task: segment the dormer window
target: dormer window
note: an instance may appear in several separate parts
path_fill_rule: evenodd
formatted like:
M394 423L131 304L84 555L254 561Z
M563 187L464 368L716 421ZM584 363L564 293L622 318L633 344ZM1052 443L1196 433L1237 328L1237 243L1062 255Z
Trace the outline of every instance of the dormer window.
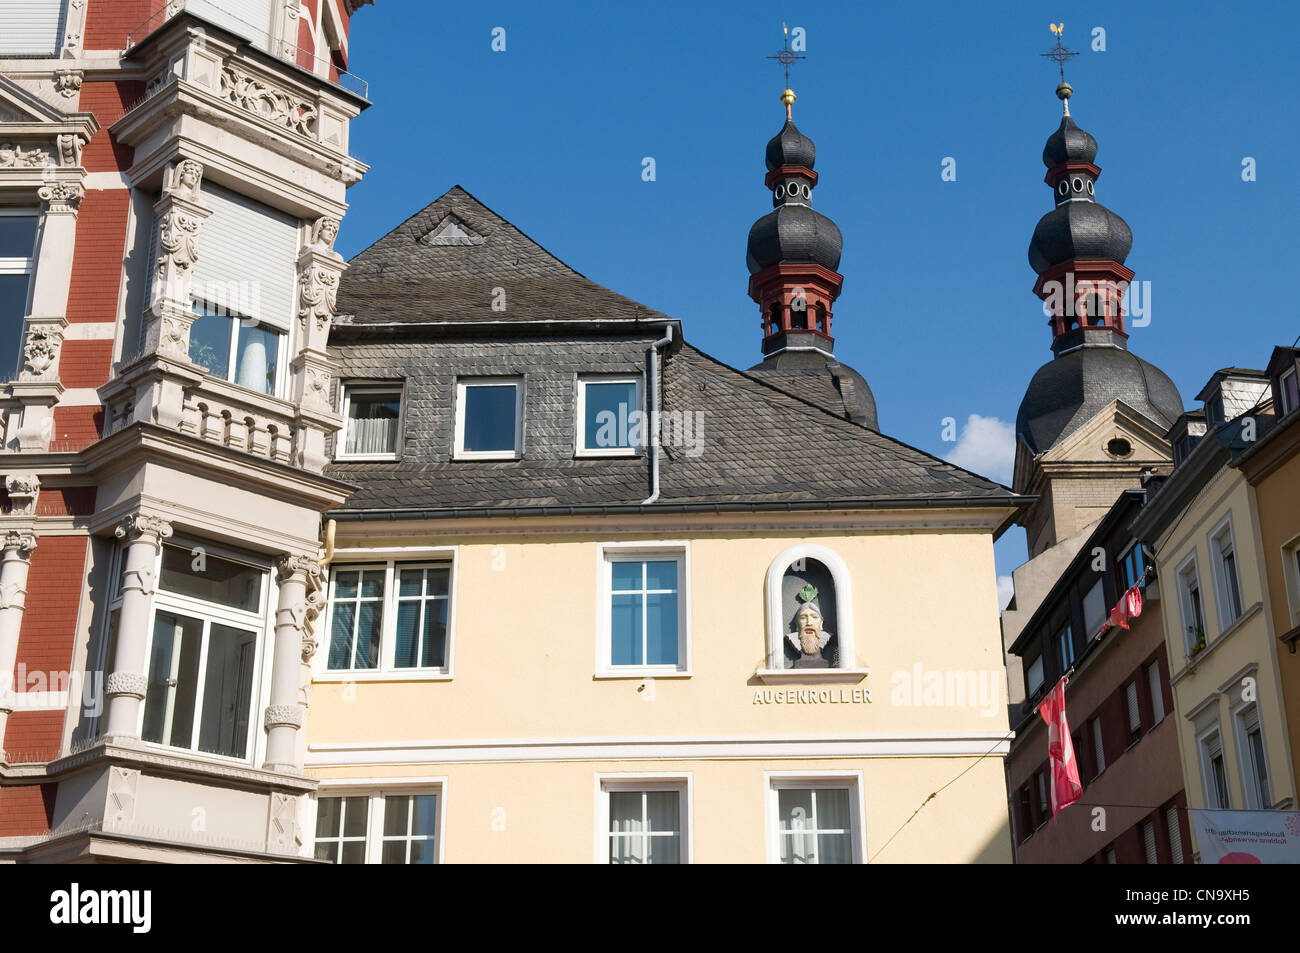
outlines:
M1282 416L1300 407L1300 373L1293 367L1282 374L1280 378L1281 406Z
M457 383L455 455L457 459L500 460L519 459L522 446L522 412L523 380L519 378L479 378L462 380Z
M392 460L397 458L399 449L401 412L401 386L345 385L343 402L344 431L338 455L338 459Z
M640 376L592 377L579 379L577 394L577 425L578 441L577 452L579 456L625 456L635 454L648 440L642 408Z

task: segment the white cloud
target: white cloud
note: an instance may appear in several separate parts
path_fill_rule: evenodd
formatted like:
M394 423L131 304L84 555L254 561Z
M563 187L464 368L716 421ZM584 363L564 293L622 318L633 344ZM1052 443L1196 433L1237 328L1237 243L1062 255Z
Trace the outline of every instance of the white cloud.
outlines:
M998 575L996 581L999 610L1005 609L1014 594L1013 577L1009 575Z
M994 417L985 417L971 413L951 453L946 458L949 462L1005 485L1011 483L1015 454L1014 425Z

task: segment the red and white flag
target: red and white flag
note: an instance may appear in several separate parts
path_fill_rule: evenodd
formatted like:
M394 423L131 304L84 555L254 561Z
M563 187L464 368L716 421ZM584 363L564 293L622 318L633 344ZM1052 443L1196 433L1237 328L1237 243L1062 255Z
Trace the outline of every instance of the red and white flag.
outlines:
M1059 812L1079 799L1083 790L1079 774L1066 714L1065 689L1068 679L1064 676L1038 706L1037 711L1048 726L1049 754L1052 781L1051 794L1051 805L1054 819Z
M1115 607L1110 611L1110 624L1114 627L1129 629L1128 621L1141 615L1143 604L1142 593L1138 585L1133 585L1123 594Z

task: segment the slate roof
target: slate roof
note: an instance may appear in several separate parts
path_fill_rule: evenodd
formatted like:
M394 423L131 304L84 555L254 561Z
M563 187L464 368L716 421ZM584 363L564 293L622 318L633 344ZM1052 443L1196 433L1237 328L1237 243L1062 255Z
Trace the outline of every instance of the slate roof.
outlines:
M359 488L334 515L454 515L468 512L639 507L650 491L649 458L574 458L571 406L574 372L592 366L593 357L618 352L620 361L644 363L645 349L673 319L588 281L457 187L354 258L339 287L340 311L352 308L352 318L336 326L331 342L347 370L371 378L385 359L409 379L453 374L481 349L491 361L513 346L530 361L526 372L539 380L525 388L525 457L515 462L449 460L445 434L435 440L428 430L447 417L447 384L429 387L406 410L405 427L418 450L395 462L335 463L326 472ZM703 421L701 452L667 439L661 455L660 498L645 511L669 508L984 505L1017 505L1030 499L848 419L811 401L753 375L726 365L677 338L662 358L662 409ZM454 310L489 280L516 285L515 267L537 282L550 282L582 302L580 310L548 306L544 295L501 313L474 314L494 323L491 340ZM452 211L485 242L430 247L417 242ZM539 328L536 321L585 318L593 308L587 327L567 335ZM613 332L596 330L596 321L611 314L644 322ZM366 325L394 321L382 339ZM529 413L540 423L528 436ZM501 341L506 332L524 343ZM568 417L568 433L555 421Z
M337 309L344 323L454 321L486 321L505 322L573 320L577 315L588 320L666 320L663 314L597 284L569 267L457 185L354 257L340 285ZM481 240L473 243L428 244L423 241L437 231L450 214ZM505 310L493 310L494 291L498 286L505 289Z

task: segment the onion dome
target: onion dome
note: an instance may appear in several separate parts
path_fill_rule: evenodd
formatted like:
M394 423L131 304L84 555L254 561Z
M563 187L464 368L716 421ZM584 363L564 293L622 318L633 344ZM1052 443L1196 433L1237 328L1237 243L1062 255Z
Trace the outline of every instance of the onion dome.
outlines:
M780 132L769 141L766 147L766 167L770 171L786 166L799 166L812 170L814 166L816 152L814 142L802 134L791 120L787 120Z
M1050 169L1067 162L1093 163L1098 150L1098 144L1094 137L1077 126L1070 115L1064 115L1058 129L1048 139L1043 149L1042 158L1046 167Z
M747 265L752 275L772 266L783 263L811 263L820 265L833 271L837 270L842 252L842 234L832 220L800 202L791 202L778 207L754 223L748 236Z

